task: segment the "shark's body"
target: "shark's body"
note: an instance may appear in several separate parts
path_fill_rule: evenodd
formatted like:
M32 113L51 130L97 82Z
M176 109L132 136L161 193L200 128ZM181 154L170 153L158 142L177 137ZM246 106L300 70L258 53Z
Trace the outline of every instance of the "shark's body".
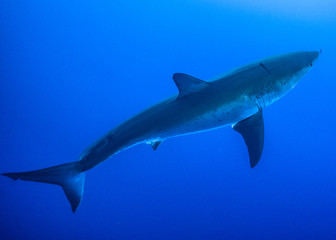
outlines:
M263 148L264 131L262 113L262 109L271 104L283 96L294 87L301 78L312 66L318 57L319 52L295 52L264 59L244 66L215 78L209 83L184 74L178 73L174 74L173 78L179 90L179 94L149 108L113 129L86 149L80 156L78 161L30 172L14 173L6 173L5 175L14 179L18 179L50 183L62 186L71 204L73 212L77 209L82 197L83 191L85 172L113 155L134 145L145 142L151 144L154 150L165 139L177 136L199 132L230 125L243 136L249 151L251 167L255 166L260 159Z

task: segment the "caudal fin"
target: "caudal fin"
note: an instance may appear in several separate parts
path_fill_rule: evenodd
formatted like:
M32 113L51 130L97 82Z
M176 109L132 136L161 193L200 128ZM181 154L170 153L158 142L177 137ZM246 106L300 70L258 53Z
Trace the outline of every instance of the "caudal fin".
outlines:
M33 171L14 173L3 173L2 175L9 177L15 180L19 179L28 181L32 181L41 182L58 185L62 187L71 205L73 213L75 212L79 205L81 201L83 194L84 189L85 173L80 171L78 166L78 162L73 162Z

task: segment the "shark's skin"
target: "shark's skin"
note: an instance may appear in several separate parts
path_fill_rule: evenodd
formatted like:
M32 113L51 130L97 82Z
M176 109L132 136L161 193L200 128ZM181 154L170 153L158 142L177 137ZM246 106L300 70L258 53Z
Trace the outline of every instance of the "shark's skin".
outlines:
M284 54L260 60L236 69L214 78L208 83L183 74L174 74L173 78L179 90L179 94L173 96L151 107L128 120L113 129L90 146L81 154L78 161L30 172L14 173L8 173L2 174L14 179L18 179L50 183L62 186L72 206L72 210L75 212L82 198L84 182L84 172L92 168L115 154L139 143L150 143L155 150L163 140L182 135L205 131L229 125L237 126L235 130L242 134L250 152L250 159L252 159L253 152L257 152L256 160L253 166L259 161L263 147L263 130L262 109L268 106L282 97L292 89L306 72L312 67L319 55L318 51L305 51ZM254 147L255 142L260 144ZM254 140L255 135L258 139Z
M234 124L251 116L279 99L294 87L305 73L310 69L320 53L316 51L310 52L298 52L290 53L260 60L237 69L215 78L207 85L181 98L175 95L164 101L149 108L113 129L84 151L81 155L79 160L82 166L82 171L88 170L116 153L136 144L144 142L150 143L181 135L194 133Z

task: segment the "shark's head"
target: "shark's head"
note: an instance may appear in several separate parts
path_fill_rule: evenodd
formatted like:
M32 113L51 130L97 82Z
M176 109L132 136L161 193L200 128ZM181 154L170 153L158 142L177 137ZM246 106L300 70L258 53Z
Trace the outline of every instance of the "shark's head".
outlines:
M287 80L289 85L294 85L294 87L297 83L305 73L309 71L314 64L317 59L319 55L319 51L306 51L302 52L296 52L281 56L278 62L280 65L278 70L278 74L283 76L281 77L282 81L286 81L287 78Z
M312 67L316 61L320 53L321 52L315 51L304 51L298 52L290 53L262 60L258 63L264 70L268 72L268 77L263 81L267 81L261 86L260 93L260 97L269 99L265 105L268 105L285 95L288 92L295 87L304 74L308 72Z
M298 82L304 74L308 72L314 64L317 59L319 55L319 51L305 51L301 52L297 52L281 55L269 60L266 64L270 72L276 76L274 80L279 82L282 85L288 86L289 88L293 88Z

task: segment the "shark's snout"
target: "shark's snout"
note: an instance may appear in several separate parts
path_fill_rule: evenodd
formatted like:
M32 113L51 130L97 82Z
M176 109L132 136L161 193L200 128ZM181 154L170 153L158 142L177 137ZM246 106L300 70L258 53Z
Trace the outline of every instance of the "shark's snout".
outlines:
M307 55L308 61L309 61L311 66L313 66L313 65L316 61L318 58L320 54L321 50L319 51L313 51L307 52L308 57Z

